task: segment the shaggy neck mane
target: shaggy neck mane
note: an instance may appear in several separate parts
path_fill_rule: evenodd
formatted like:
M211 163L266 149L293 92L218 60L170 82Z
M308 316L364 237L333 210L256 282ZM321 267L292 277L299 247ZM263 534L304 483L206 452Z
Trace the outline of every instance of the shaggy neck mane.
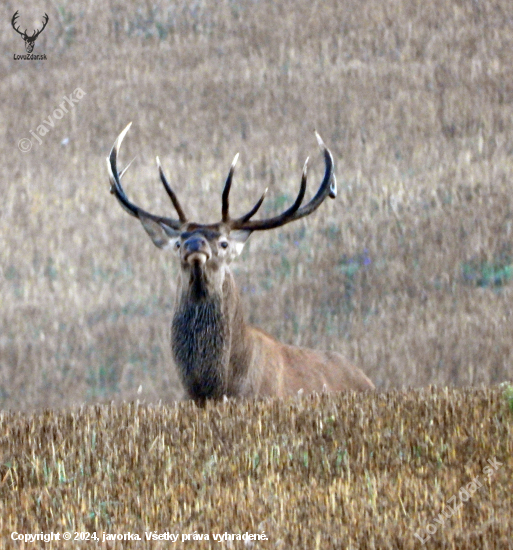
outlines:
M222 298L216 294L209 293L204 282L196 279L188 290L183 293L177 306L172 323L172 343L174 358L181 375L182 380L190 396L197 401L202 402L207 399L220 399L226 394L227 388L226 371L229 353L227 355L229 332L223 313Z

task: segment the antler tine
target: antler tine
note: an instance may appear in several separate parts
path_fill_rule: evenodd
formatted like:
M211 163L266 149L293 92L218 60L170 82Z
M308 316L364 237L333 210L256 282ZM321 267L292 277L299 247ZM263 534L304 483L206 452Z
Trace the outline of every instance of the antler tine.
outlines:
M120 133L113 146L107 159L107 164L109 175L110 184L111 184L110 190L115 196L121 205L128 213L137 218L146 217L174 229L179 229L181 225L180 221L169 218L162 217L151 214L129 201L121 185L120 180L126 169L122 171L120 176L117 167L117 156L122 142L132 123L129 123L124 130Z
M227 223L232 227L238 224L246 222L258 211L265 198L268 188L265 189L262 195L257 202L248 213L235 220L230 220L229 209L229 195L230 191L236 164L239 157L239 153L237 153L232 162L222 195L222 222Z
M281 215L281 217L285 218L291 215L298 210L303 200L305 194L307 181L307 173L308 157L304 164L300 189L300 190L294 204ZM268 189L266 188L260 199L248 213L236 220L230 220L230 224L232 228L242 227L258 210L263 202Z
M121 172L119 175L119 179L121 180L124 175L132 164L135 161L136 157L134 157Z
M280 215L284 219L288 218L296 213L301 205L306 191L307 181L307 174L309 158L308 156L304 164L302 174L300 189L297 197L293 205L288 209Z
M332 177L330 182L329 197L333 199L337 197L337 184L335 175L334 170L334 165L332 157L331 161L333 165L333 170ZM327 149L327 148L320 135L319 135L315 129L314 131L319 147L324 153Z
M232 224L243 223L251 219L256 213L258 211L264 200L268 190L268 188L266 188L263 193L262 195L257 202L249 212L236 220L232 220L231 222Z
M120 184L120 179L126 171L126 167L119 176L117 166L117 156L119 149L121 143L129 129L132 123L129 123L124 130L120 133L113 146L107 159L107 163L110 185L110 192L115 195L118 200L125 210L134 217L137 217L137 207L129 202Z
M179 220L184 224L187 220L185 214L180 204L176 195L169 184L164 174L163 169L158 156L157 155L156 159L158 167L161 180L166 191L171 200L174 207L179 217Z
M17 10L14 14L11 22L14 29L17 32L21 35L23 36L24 32L23 34L19 29L19 27L17 28L15 27L16 21L19 16L19 10Z
M322 140L317 132L315 133L318 143L324 155L325 165L325 174L320 186L315 196L306 205L301 206L305 194L307 182L307 174L308 158L304 164L300 189L297 197L293 205L280 215L267 219L250 221L247 219L242 218L232 221L231 226L234 229L245 229L251 231L272 229L281 226L308 215L317 209L327 196L334 198L336 195L336 181L334 177L334 162L331 153Z
M337 184L336 180L335 173L333 173L332 178L330 185L329 197L333 199L336 198L337 194Z
M47 24L49 19L47 14L45 13L43 17L43 27L39 30L35 29L33 34L33 38L37 37L43 31ZM37 35L36 33L37 31Z
M234 158L231 165L222 194L222 222L226 223L230 220L229 213L229 195L230 191L235 168L237 162L239 157L239 153L237 153Z

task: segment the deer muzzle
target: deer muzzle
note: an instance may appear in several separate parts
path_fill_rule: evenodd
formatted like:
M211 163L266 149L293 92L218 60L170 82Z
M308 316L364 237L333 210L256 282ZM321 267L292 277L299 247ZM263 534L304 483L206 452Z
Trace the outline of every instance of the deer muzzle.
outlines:
M182 248L182 256L183 260L191 264L195 261L199 261L203 265L211 256L211 251L208 242L202 236L192 236L183 243Z

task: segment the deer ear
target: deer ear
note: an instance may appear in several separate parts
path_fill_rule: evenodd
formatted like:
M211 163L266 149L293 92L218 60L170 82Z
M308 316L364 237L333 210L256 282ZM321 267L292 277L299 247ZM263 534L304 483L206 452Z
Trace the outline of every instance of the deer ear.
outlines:
M143 215L139 214L139 218L144 228L156 246L162 249L171 249L175 241L180 236L180 231L171 228L165 225L155 221Z
M234 245L232 249L233 251L232 258L238 257L241 253L245 243L253 231L247 230L240 229L242 230L234 230L230 232L230 239Z

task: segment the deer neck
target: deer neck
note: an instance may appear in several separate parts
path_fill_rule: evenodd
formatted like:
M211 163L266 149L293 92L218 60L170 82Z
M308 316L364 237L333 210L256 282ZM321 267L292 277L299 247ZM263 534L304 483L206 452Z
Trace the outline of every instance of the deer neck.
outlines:
M246 328L238 294L232 274L227 267L221 284L217 286L209 281L201 269L193 267L190 271L183 271L172 324L172 345L174 358L180 374L182 382L189 396L199 402L203 402L207 399L220 399L225 395L231 395L235 392L234 384L242 377L245 363L232 356L234 351L239 355L240 342L245 340Z

